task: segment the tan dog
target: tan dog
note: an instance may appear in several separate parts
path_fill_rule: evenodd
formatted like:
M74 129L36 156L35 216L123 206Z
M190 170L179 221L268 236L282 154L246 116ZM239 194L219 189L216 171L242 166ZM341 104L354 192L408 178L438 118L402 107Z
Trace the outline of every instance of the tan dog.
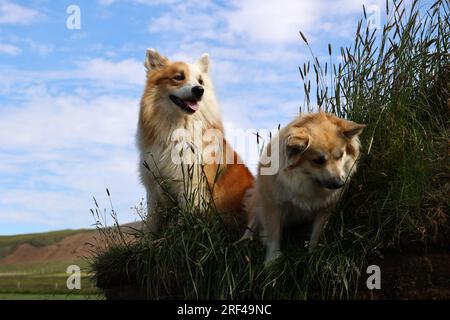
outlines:
M309 244L310 251L317 245L323 226L350 178L356 170L356 161L359 155L360 149L359 135L365 126L324 113L313 113L304 116L300 116L278 132L272 139L266 150L273 162L264 165L260 163L256 185L252 192L249 209L253 217L250 221L249 227L242 239L250 238L254 230L260 225L262 229L262 237L266 247L266 263L275 259L280 253L280 240L283 222L288 223L291 219L313 221L313 228ZM278 172L273 175L260 174L265 167L274 165L273 161L278 161Z
M197 206L202 201L201 197L206 192L211 196L218 211L231 214L245 220L243 209L243 198L246 190L253 185L253 176L225 140L218 104L209 72L209 58L206 54L194 63L172 62L152 49L148 49L145 63L147 74L145 90L141 102L137 134L137 142L140 153L140 177L147 191L148 214L147 223L151 231L158 232L163 225L162 212L172 205L168 198L172 199L182 207L193 200ZM188 199L186 188L187 183L193 199Z

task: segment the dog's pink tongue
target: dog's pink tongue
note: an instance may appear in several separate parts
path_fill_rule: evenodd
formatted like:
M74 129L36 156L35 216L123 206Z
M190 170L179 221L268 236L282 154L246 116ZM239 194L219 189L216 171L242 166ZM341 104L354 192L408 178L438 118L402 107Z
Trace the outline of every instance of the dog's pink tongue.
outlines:
M187 101L184 102L191 108L189 109L192 109L193 111L197 111L199 106L197 101L192 100L192 101L187 100Z

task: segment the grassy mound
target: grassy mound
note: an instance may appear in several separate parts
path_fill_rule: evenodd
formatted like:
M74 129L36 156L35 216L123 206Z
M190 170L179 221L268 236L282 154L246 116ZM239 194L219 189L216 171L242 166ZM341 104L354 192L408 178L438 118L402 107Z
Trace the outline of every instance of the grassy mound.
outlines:
M107 231L103 244L94 251L92 266L97 284L110 297L163 299L167 298L200 299L266 299L345 298L358 297L366 277L366 266L375 261L382 263L385 255L413 253L446 252L450 242L449 219L449 160L448 156L450 95L450 12L448 1L437 1L426 10L418 0L408 7L401 1L395 1L392 7L387 7L387 22L381 31L366 26L366 17L359 23L353 47L341 48L342 62L337 64L331 63L332 49L329 45L330 61L323 65L316 57L298 69L305 84L305 112L317 108L369 125L362 136L363 150L358 172L352 180L349 190L341 200L326 228L318 249L309 256L303 242L306 238L291 232L283 238L282 249L285 254L271 269L263 270L264 251L258 240L235 246L231 244L240 236L228 231L220 217L204 218L192 211L175 208L167 214L171 226L162 234L157 236L136 231L132 241L120 230ZM315 89L316 103L312 106L311 97ZM309 45L306 37L301 33L302 39ZM312 90L310 77L314 80Z

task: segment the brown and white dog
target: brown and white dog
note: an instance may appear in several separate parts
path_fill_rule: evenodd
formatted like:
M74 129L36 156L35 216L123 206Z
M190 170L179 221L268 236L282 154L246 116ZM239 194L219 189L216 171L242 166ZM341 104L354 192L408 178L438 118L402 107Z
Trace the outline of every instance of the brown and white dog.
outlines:
M299 117L283 128L272 138L265 152L273 161L277 161L278 171L274 174L266 175L261 173L265 167L273 166L274 163L259 164L258 175L255 187L252 192L248 207L252 217L248 229L241 240L250 238L254 230L262 226L261 235L266 247L266 264L280 256L280 240L283 224L293 220L304 220L313 222L313 227L309 245L310 252L317 245L323 227L349 179L356 170L356 161L359 155L360 149L359 135L365 126L346 120L338 118L331 114L320 112Z
M140 153L140 177L147 191L148 216L147 223L151 231L158 232L163 227L162 212L172 205L168 199L168 193L181 207L188 203L186 192L186 178L195 198L195 204L199 204L203 193L195 188L201 188L202 182L206 179L207 191L214 201L215 206L219 212L233 215L239 219L246 220L243 208L244 193L253 185L253 176L224 138L224 132L218 104L209 72L209 58L207 54L202 55L195 63L173 62L152 49L148 49L145 64L147 72L145 89L141 100L137 134L137 143ZM163 188L162 181L167 182L169 191ZM188 165L191 171L186 173Z

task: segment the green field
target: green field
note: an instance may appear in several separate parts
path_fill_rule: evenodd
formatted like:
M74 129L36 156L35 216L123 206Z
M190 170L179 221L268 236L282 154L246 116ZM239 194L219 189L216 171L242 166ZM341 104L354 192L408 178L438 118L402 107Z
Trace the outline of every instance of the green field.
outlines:
M62 262L56 262L43 264L25 265L12 265L0 266L0 300L63 300L102 299L103 297L93 283L89 275L86 271L87 263L81 260L72 263ZM81 290L68 290L66 282L69 275L65 272L68 265L73 264L79 265L82 271L81 276Z
M0 265L0 300L72 300L95 299L102 299L103 297L93 283L88 273L88 262L79 258L72 261L55 261L42 263L12 264L8 264ZM62 230L58 231L36 234L30 234L11 236L0 236L0 259L13 252L16 247L22 244L26 243L36 247L51 245L55 244L66 237L87 230ZM81 290L69 290L66 283L69 276L66 272L68 265L78 265L81 270Z
M100 295L95 295L73 294L39 294L17 293L5 293L7 294L0 293L0 300L99 300L104 298Z

